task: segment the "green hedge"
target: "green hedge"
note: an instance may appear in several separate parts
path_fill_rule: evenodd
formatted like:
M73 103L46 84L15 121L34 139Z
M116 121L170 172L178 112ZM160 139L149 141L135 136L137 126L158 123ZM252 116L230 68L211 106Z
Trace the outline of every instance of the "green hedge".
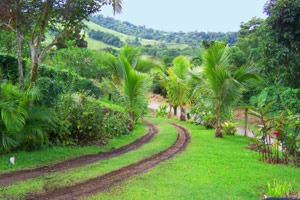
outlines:
M37 84L41 89L43 93L43 103L46 103L48 105L53 105L58 100L58 96L62 93L70 92L78 92L82 93L99 98L101 92L100 88L93 83L93 82L74 73L70 72L66 70L59 70L45 65L41 65L39 72L39 78Z
M99 98L101 92L100 88L91 81L85 78L81 77L75 73L70 72L66 70L59 70L45 65L41 65L39 72L39 79L37 83L43 92L43 102L49 105L53 105L58 99L59 94L69 92L69 91L74 92L78 92L83 93L90 96L94 96L95 98Z

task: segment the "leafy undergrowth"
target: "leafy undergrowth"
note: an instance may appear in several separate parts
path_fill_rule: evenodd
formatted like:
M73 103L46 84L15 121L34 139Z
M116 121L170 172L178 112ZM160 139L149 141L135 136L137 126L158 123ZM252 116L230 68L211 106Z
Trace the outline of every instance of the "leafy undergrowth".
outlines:
M0 173L10 171L32 167L40 166L58 162L70 158L90 154L101 152L108 151L113 148L118 148L134 141L143 135L147 134L147 126L143 123L139 123L136 127L133 134L124 136L116 137L110 140L108 144L104 146L88 146L84 147L74 146L64 146L50 147L46 147L42 149L30 152L23 151L6 154L0 156ZM16 162L14 166L9 163L9 158L13 156L16 153Z
M138 162L140 160L148 156L152 155L161 151L172 145L175 141L177 137L177 132L175 128L168 124L158 119L148 119L159 125L161 132L154 136L151 142L146 144L138 149L124 154L118 157L112 158L108 160L100 161L86 166L68 170L66 171L55 173L50 174L40 177L11 185L11 186L0 188L0 199L10 199L19 198L30 192L42 192L58 187L75 184L95 177L112 171L120 168L127 165Z
M193 200L191 199L204 200L255 200L260 199L262 193L266 192L267 188L267 183L271 182L275 179L279 182L289 181L297 192L300 190L300 172L299 168L288 167L283 165L271 165L257 161L258 153L242 148L249 144L248 139L242 136L226 136L222 139L214 138L214 130L205 130L201 127L175 121L188 128L191 132L191 142L188 146L186 151L165 162L161 163L156 167L148 172L132 178L113 187L105 193L100 193L94 196L89 197L88 199L107 200L118 199L127 200L152 199Z

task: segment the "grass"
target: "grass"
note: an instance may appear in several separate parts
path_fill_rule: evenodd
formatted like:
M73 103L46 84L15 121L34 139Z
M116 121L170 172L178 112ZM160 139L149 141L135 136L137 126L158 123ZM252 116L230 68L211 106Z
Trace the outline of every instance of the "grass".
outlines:
M8 199L19 198L30 192L40 192L62 186L69 185L84 181L120 168L123 166L138 162L140 160L150 155L152 155L161 151L173 144L177 137L177 132L175 128L168 124L158 119L149 119L152 121L160 125L161 133L157 134L150 143L146 144L137 150L131 151L118 157L94 163L86 166L68 170L66 171L55 173L50 174L40 177L11 185L11 186L0 188L0 199Z
M116 137L108 141L110 143L102 147L98 146L88 146L86 147L70 146L46 147L42 149L30 152L23 152L25 151L15 152L11 153L0 156L0 173L4 172L33 167L50 164L50 163L54 163L73 157L100 152L108 151L112 148L117 148L125 145L132 142L143 135L147 134L147 125L141 123L136 126L134 133L129 136L124 136ZM16 164L12 166L9 162L9 158L15 154L17 155L16 160Z
M300 169L289 167L282 165L272 165L261 162L257 160L259 154L248 150L243 147L249 144L249 140L242 136L226 136L222 139L214 138L214 130L204 130L203 127L177 122L188 128L191 132L191 142L185 151L172 159L162 163L150 171L118 184L107 191L87 198L91 200L95 199L99 200L103 199L108 200L120 199L125 200L133 199L137 200L142 199L164 199L181 200L185 199L190 200L196 199L215 200L255 200L260 199L260 195L267 192L267 183L275 180L280 183L286 181L292 184L294 191L300 191Z

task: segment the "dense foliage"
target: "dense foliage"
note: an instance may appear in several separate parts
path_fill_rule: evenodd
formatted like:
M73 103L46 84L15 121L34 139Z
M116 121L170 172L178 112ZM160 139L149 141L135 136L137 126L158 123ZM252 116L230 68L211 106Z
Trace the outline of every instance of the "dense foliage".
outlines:
M109 108L101 106L98 101L91 97L86 97L85 95L77 93L69 94L61 96L60 100L55 107L59 121L59 128L55 134L51 135L51 139L55 142L61 142L65 144L79 144L84 145L92 143L93 144L103 144L106 140L115 136L121 136L119 135L129 134L128 125L127 120L123 113L119 111L115 111Z
M124 46L124 43L117 37L112 34L97 30L98 31L92 30L88 32L88 34L90 38L104 42L106 44L108 44L117 47L121 48L120 47Z
M1 55L0 53L0 68L1 74L0 74L2 77L0 78L10 80L15 83L18 82L18 61L16 57L11 55ZM25 71L26 67L26 63L27 62L23 61L23 71Z

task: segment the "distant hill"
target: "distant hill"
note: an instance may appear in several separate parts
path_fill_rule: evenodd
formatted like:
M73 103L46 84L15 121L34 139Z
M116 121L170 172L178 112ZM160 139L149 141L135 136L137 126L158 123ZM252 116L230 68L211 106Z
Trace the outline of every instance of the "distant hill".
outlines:
M230 46L234 45L237 42L238 32L226 32L228 33L218 32L170 32L155 30L151 28L147 28L144 26L137 26L129 22L123 22L110 17L105 17L102 15L97 15L90 18L92 22L102 27L133 37L132 40L133 42L136 38L140 38L146 40L162 42L168 43L181 44L192 46L196 46L200 44L202 40L206 40L210 41L212 40L227 41ZM154 42L150 42L152 46ZM141 44L146 45L142 43L142 41Z
M161 41L146 39L118 32L111 29L105 28L91 21L85 22L88 28L85 40L88 42L88 48L97 50L99 49L103 49L108 47L116 49L120 49L119 48L116 44L116 46L106 43L102 40L92 38L90 33L94 31L97 31L112 35L116 37L122 42L128 44L138 41L140 44L145 46L149 45L154 46L158 46L162 44L162 41ZM182 49L187 47L188 45L184 44L168 43L163 43L169 48L177 48Z

